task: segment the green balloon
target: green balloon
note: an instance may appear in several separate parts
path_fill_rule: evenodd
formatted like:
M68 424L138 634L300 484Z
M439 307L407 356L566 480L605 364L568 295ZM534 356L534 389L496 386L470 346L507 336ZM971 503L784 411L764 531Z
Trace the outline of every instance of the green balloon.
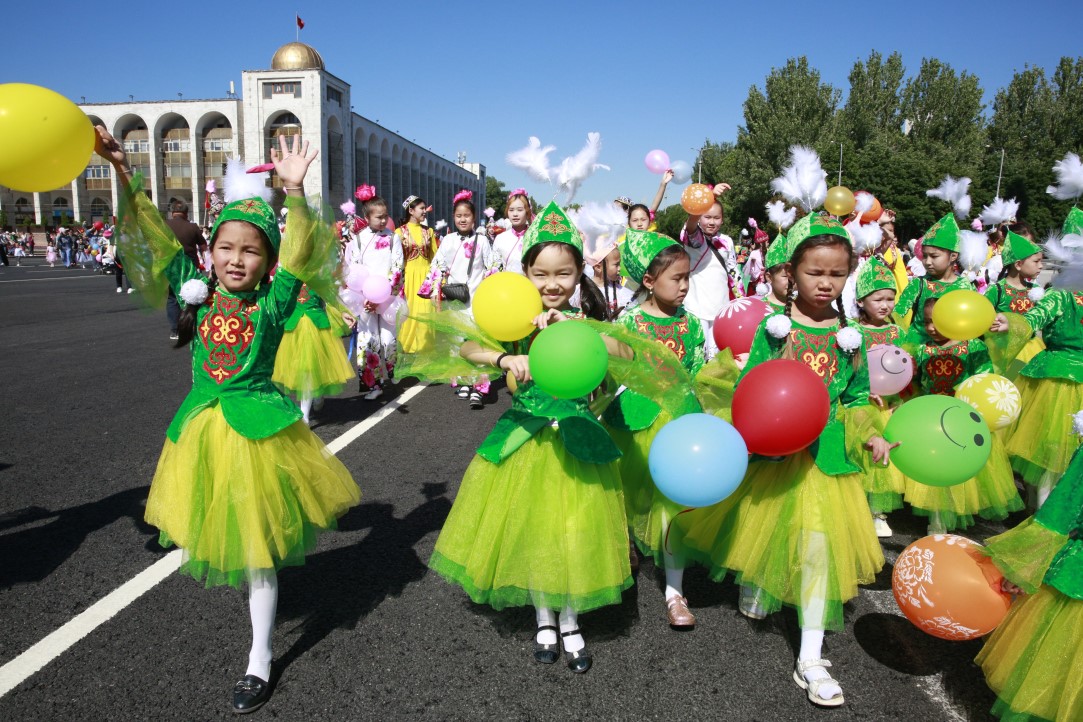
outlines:
M890 452L891 462L906 476L922 484L939 487L953 486L973 478L986 464L992 447L992 434L986 422L971 405L953 397L938 395L931 395L913 399L900 406L892 415L885 428L884 436L887 441L901 444Z
M600 334L585 324L572 320L554 323L538 334L529 349L529 366L531 376L539 389L557 398L572 399L586 396L600 385L608 369L608 351Z

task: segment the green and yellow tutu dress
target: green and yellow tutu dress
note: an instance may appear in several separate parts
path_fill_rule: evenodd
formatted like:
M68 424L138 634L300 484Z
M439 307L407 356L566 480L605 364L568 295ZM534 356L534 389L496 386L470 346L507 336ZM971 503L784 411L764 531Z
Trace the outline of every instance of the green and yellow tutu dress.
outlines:
M1008 279L1004 278L987 288L984 295L988 298L998 313L1024 314L1033 308L1036 302L1030 296L1036 293L1044 294L1040 288L1029 282L1024 288L1018 288L1008 283ZM1002 374L1010 380L1015 381L1024 366L1046 347L1043 340L1037 336L1029 339L1012 359L1005 365Z
M240 587L248 572L301 564L321 531L334 528L338 517L360 501L359 489L347 470L301 421L299 409L270 382L277 352L303 282L298 277L331 279L337 246L333 233L309 212L303 199L286 198L291 211L274 281L244 293L230 293L218 285L198 308L191 351L194 384L169 427L147 501L145 520L159 528L162 546L179 545L184 551L182 570L210 586L224 584ZM164 300L165 280L183 300L182 287L206 285L206 278L185 254L139 186L138 177L122 209L126 263L145 298L152 303ZM227 205L218 220L244 220L260 227L276 249L278 239L276 214L262 200L254 199Z
M302 285L295 308L285 324L285 331L276 358L272 382L286 393L294 394L299 398L314 399L339 394L356 374L347 356L340 332L333 328L324 300L306 285Z
M838 630L843 626L843 604L858 594L858 585L871 583L885 562L861 481L861 467L847 454L849 436L866 441L879 432L868 402L868 371L863 342L850 354L841 350L837 342L838 324L823 328L805 326L794 322L785 338L777 339L765 330L774 315L759 325L745 371L767 360L787 356L806 364L823 379L831 401L831 412L827 426L812 447L776 460L754 456L745 479L734 493L719 504L683 514L678 523L686 529L684 543L702 553L713 578L720 580L732 572L739 584L763 590L760 599L767 612L777 611L783 604L798 607L803 627ZM825 606L822 618L806 619L802 608L807 602L807 590L819 588Z
M1002 520L1011 512L1022 509L1024 505L1018 493L1005 448L998 435L993 434L990 455L986 464L974 478L950 487L929 486L906 478L904 499L920 517L936 515L947 531L972 526L975 515L990 520ZM930 342L917 346L915 362L918 383L925 394L953 395L955 387L973 375L994 372L986 346L979 338L964 342L954 342L943 347Z
M1014 601L1007 617L989 637L975 661L983 668L988 684L998 697L992 711L1003 720L1020 721L1045 720L1067 722L1083 719L1083 457L1077 449L1059 483L1036 514L1016 528L988 540L986 550L1007 579L1028 593Z

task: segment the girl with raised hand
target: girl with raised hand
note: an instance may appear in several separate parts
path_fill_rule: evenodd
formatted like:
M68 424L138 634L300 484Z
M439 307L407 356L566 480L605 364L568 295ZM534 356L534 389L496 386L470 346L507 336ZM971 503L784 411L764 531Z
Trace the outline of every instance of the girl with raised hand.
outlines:
M831 402L830 420L817 441L809 448L781 458L754 457L744 481L732 495L715 506L695 510L681 517L687 528L684 543L705 553L716 580L732 572L742 587L739 608L746 616L758 619L786 604L797 608L802 633L793 679L815 705L832 707L844 704L842 689L827 671L831 663L821 657L825 630L843 629L843 604L858 594L858 585L872 583L884 562L861 481L861 469L847 451L847 438L854 434L872 454L874 463L887 464L891 446L878 434L875 415L870 414L868 368L861 333L848 325L841 306L841 294L854 262L849 236L837 219L815 214L799 220L790 231L788 269L791 292L784 313L767 317L757 331L744 373L770 359L785 358L803 362L825 382Z
M212 272L208 280L185 253L141 188L141 176L133 177L122 146L99 125L95 151L112 162L123 185L119 247L134 285L149 301L163 303L167 283L182 302L178 345L191 347L193 386L171 423L146 504L146 521L160 529L160 544L185 550L181 570L211 586L248 584L252 639L247 670L233 688L233 710L243 713L260 708L270 696L271 643L278 592L277 573L282 567L302 564L320 532L335 527L337 517L359 502L360 492L349 473L302 421L299 409L270 381L276 353L304 282L330 289L337 262L337 245L333 232L312 215L304 198L303 181L315 155L297 136L288 150L283 136L270 156L286 190L289 214L284 242L280 236L276 215L261 193L269 193L264 177L246 174L238 161L226 177L234 195L219 215L211 234ZM278 266L273 283L266 273L277 260Z

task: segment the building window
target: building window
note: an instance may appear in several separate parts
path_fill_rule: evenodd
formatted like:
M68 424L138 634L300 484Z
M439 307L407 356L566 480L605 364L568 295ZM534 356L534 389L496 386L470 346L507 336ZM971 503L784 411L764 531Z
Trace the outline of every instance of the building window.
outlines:
M167 139L163 141L162 152L181 152L188 153L191 149L189 140L185 139Z
M300 82L265 82L263 85L263 95L265 99L269 99L275 95L286 95L298 98L302 97Z
M150 153L150 140L145 138L143 139L126 139L123 144L125 153Z
M329 86L327 88L327 101L336 103L337 105L342 106L342 92Z
M86 178L91 179L107 179L111 177L110 172L110 165L89 165L86 170Z

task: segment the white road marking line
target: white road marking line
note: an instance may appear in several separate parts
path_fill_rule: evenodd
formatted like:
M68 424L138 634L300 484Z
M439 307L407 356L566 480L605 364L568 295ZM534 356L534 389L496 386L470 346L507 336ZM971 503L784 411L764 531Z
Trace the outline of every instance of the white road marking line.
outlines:
M35 282L70 280L77 280L99 278L107 278L107 276L96 275L88 275L72 276L60 278L42 278L6 280L0 280L0 283Z
M12 660L0 667L0 698L5 695L110 619L167 578L180 567L183 552L178 549L169 553ZM330 452L336 454L375 426L426 388L425 384L418 384L393 399L376 413L356 424L327 445Z

